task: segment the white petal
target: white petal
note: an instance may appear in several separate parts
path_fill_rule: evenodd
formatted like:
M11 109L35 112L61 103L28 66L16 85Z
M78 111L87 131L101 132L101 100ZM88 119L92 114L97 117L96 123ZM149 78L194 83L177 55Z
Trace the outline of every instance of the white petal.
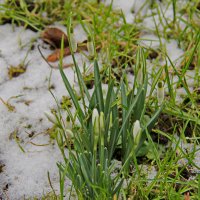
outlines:
M133 133L134 139L137 137L141 130L140 124L139 120L136 120L134 124Z
M93 110L92 117L92 123L94 127L94 124L97 118L98 119L99 118L99 114L97 109L96 108Z

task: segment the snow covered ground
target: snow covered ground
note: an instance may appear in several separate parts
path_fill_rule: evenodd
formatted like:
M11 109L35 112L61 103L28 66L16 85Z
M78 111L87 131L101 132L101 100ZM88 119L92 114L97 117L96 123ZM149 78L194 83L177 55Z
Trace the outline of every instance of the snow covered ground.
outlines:
M12 97L19 96L10 100L10 104L16 108L14 112L9 111L5 105L1 102L0 105L0 142L0 161L1 165L5 165L3 168L3 173L0 174L0 186L10 199L21 199L25 194L25 197L30 197L36 195L40 196L49 191L49 185L47 177L47 171L49 171L51 176L53 185L58 189L58 172L55 160L56 161L62 160L58 149L56 145L40 146L36 146L29 143L31 141L40 145L49 143L49 137L46 133L38 135L32 141L31 134L35 135L46 131L51 125L44 115L44 111L48 111L56 105L48 90L48 80L50 69L42 59L36 48L28 54L26 62L28 62L26 72L18 77L14 78L10 80L8 76L8 68L11 66L18 66L24 59L29 48L28 45L21 49L18 41L21 40L22 45L29 43L32 38L37 38L38 34L28 30L23 30L23 28L14 28L14 31L11 25L2 25L0 28L0 36L1 40L0 47L0 64L1 68L0 77L0 97L5 101ZM58 96L65 93L65 89L61 83L61 79L59 73L55 70L53 77L56 91ZM26 153L22 152L11 135L16 132L17 132L18 137L23 140L22 145ZM69 69L69 74L73 71ZM37 40L35 44L37 46Z
M4 102L8 102L15 109L11 112L0 100L0 200L2 192L6 199L6 195L11 200L16 200L36 196L40 197L45 194L51 191L47 176L49 170L52 184L57 193L59 194L59 183L58 170L56 164L57 161L63 161L57 145L50 144L50 138L46 133L48 128L52 128L52 124L45 118L44 112L56 107L56 103L48 90L48 82L51 69L42 58L37 48L37 44L41 44L44 55L48 55L51 51L45 46L39 38L39 33L32 32L31 30L25 30L21 27L13 27L9 24L0 26L0 96ZM144 1L116 0L114 0L114 9L122 9L125 14L128 23L134 23L134 18ZM51 85L54 87L53 92L60 101L62 96L67 94L66 90L62 81L59 70L53 68L51 80ZM164 41L169 57L175 62L180 62L179 58L183 55L183 51L179 49L176 40ZM11 65L15 67L24 62L24 58L27 65L26 72L15 78L9 79L8 70ZM147 45L153 47L159 46L158 37L151 34L144 34L141 38L150 39L155 39L155 42L141 41L142 45ZM74 83L74 73L72 68L66 68L65 72L70 81ZM78 40L84 40L84 35L78 27L74 32ZM144 20L143 24L150 28L154 26L151 18ZM22 152L14 138L15 133L19 138L22 146L25 152ZM85 58L81 55L76 54L79 64L82 65ZM70 56L64 59L64 63L73 63ZM148 5L147 4L141 12L142 15L148 11ZM170 7L167 14L172 17L172 8ZM30 50L31 40L34 40L32 49ZM190 78L194 77L194 72L190 72ZM149 67L152 67L152 65L149 60ZM134 14L130 11L134 8ZM189 87L193 87L193 81ZM109 4L108 0L105 4Z
M10 24L0 26L0 36L1 40L0 47L0 96L5 103L9 99L9 104L14 107L14 111L10 111L1 101L0 104L0 161L0 165L4 166L0 175L0 187L8 195L9 199L19 199L23 197L40 196L51 190L47 178L47 171L49 171L52 183L57 191L59 187L58 170L55 162L62 160L60 152L56 145L50 144L50 139L47 133L47 129L53 126L47 119L43 112L50 112L50 109L56 108L56 103L48 89L49 80L51 68L47 64L42 58L37 48L38 43L42 45L42 42L39 38L39 34L29 30L25 30L21 27L15 27L14 30ZM66 90L60 76L59 70L54 68L50 84L54 87L53 91L56 97L60 100L63 95L67 95ZM26 72L14 78L9 79L8 74L8 70L10 66L16 67L23 61L28 51L28 55L25 61L27 64ZM72 83L74 80L74 73L72 67L64 70ZM15 132L20 139L22 147L25 151L25 154L21 151L14 138ZM34 49L29 51L31 39L35 39L34 45ZM72 63L72 58L65 58L66 63ZM42 48L43 53L47 54L52 51ZM81 61L82 56L77 54L76 58ZM81 39L79 32L75 35ZM32 143L36 144L40 146L33 145Z

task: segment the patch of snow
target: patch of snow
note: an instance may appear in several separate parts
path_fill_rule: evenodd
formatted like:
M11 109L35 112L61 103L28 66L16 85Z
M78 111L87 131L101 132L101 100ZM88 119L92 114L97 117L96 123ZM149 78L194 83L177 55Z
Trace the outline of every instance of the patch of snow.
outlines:
M156 48L160 47L160 42L158 36L157 36L153 34L143 34L140 38L140 44L146 47L150 48L154 48L158 49ZM162 44L164 41L164 39L161 39Z
M0 174L0 188L8 187L5 192L10 199L15 200L22 199L24 196L28 198L36 196L40 197L51 190L47 177L47 171L51 172L50 173L52 184L59 195L59 184L58 169L56 165L56 161L63 161L59 149L55 146L51 146L49 136L45 133L47 129L52 127L44 115L44 112L56 107L55 101L48 91L48 81L51 69L41 57L36 47L42 42L38 39L38 34L31 31L16 27L12 30L12 26L7 24L0 26L0 37L2 42L0 44L1 53L0 62L1 69L0 78L0 97L16 109L12 113L1 101L0 104L0 153L0 159L5 166ZM53 91L60 102L62 95L68 95L60 75L59 70L53 69L51 81L55 88ZM9 80L7 69L11 66L17 66L23 61L28 51L28 55L26 59L27 64L27 68L25 73ZM65 70L70 82L74 82L74 73L73 69L69 68ZM15 131L21 141L20 143L25 152L22 152L12 136ZM35 49L29 51L30 47L29 41L36 40L33 44L35 45ZM78 62L82 64L82 56L76 55ZM32 133L38 135L33 140L28 136ZM48 146L36 146L30 143L31 141L39 145L48 144ZM42 48L43 54L47 54L51 51ZM70 63L72 61L69 57L64 59Z

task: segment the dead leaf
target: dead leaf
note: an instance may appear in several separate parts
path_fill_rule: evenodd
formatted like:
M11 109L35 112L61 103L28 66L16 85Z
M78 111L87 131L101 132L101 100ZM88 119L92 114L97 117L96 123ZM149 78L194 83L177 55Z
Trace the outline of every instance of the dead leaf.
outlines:
M13 106L9 103L9 99L6 101L4 101L0 96L0 101L5 105L10 112L14 112L16 110L14 106Z
M46 28L41 34L41 36L42 40L46 42L55 48L60 48L61 44L62 37L64 37L64 47L68 47L69 45L68 38L66 34L62 31L60 29L53 27L49 27L51 28Z
M47 57L47 61L50 62L55 62L60 59L61 55L61 49L56 49L54 52ZM68 47L64 49L64 53L63 56L66 56L71 55L70 48ZM87 50L87 47L85 46L78 46L77 52L84 51L82 50Z
M55 62L60 59L61 55L61 49L56 49L54 52L47 57L47 61L50 62ZM70 48L68 47L69 48L65 48L63 54L64 52L63 56L66 56L71 55Z
M187 191L184 195L184 200L190 200L190 193L188 192Z
M64 52L63 56L66 56L71 55L70 49L69 47L69 43L67 35L61 30L57 28L53 27L48 27L50 28L46 28L41 34L41 37L44 42L46 42L56 49L54 52L47 57L47 61L50 62L55 62L60 59L61 55L61 49L60 51L62 37L64 37ZM87 40L86 40L81 43L78 44L77 52L81 52L82 51L87 50ZM96 51L98 51L101 49L101 45L96 47Z

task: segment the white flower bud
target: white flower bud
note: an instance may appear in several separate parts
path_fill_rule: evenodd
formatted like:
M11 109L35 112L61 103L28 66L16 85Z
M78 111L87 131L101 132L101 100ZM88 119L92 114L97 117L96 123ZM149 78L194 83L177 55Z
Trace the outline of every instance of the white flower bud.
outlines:
M94 46L91 36L88 36L87 47L87 49L89 53L89 55L93 57L95 53L94 48L95 50Z
M134 145L137 146L140 140L141 134L141 128L139 120L136 120L134 124L133 131Z
M94 130L95 135L98 135L100 129L99 122L99 114L97 109L96 108L93 110L92 117L92 122Z
M71 28L70 33L70 40L72 51L75 53L77 50L77 42L74 35L73 28Z
M104 119L104 114L105 113L101 112L100 113L99 121L100 131L103 132L105 128Z
M137 78L136 79L138 84L142 85L143 83L143 71L141 66L138 70L137 74Z
M48 112L44 112L44 113L48 120L54 124L57 124L57 121L54 115Z
M94 127L94 124L97 118L99 118L99 114L97 109L95 108L94 107L92 114L92 123Z
M161 105L164 99L164 85L162 81L159 81L157 85L157 96L158 104Z
M93 110L92 117L92 122L94 133L94 151L98 150L97 149L97 145L99 137L100 124L99 123L99 114L97 109L96 108Z
M102 112L100 112L99 122L100 130L100 139L102 147L104 144L104 133L105 129L104 118L104 113Z
M110 117L109 122L109 129L113 126L112 119L112 114L111 112L109 119Z
M100 54L101 52L102 62L104 64L109 64L110 62L109 56L110 58L109 54L109 50L107 47L105 51L105 49L101 50ZM107 73L108 73L108 72L107 71Z
M105 130L104 117L104 113L102 112L100 112L100 116L97 109L96 108L93 110L92 117L92 122L94 133L94 149L96 149L96 146L98 142L100 136L101 143L103 146L104 140L104 134L103 134Z
M69 139L73 138L74 134L73 133L70 129L66 129L66 134L68 139Z

